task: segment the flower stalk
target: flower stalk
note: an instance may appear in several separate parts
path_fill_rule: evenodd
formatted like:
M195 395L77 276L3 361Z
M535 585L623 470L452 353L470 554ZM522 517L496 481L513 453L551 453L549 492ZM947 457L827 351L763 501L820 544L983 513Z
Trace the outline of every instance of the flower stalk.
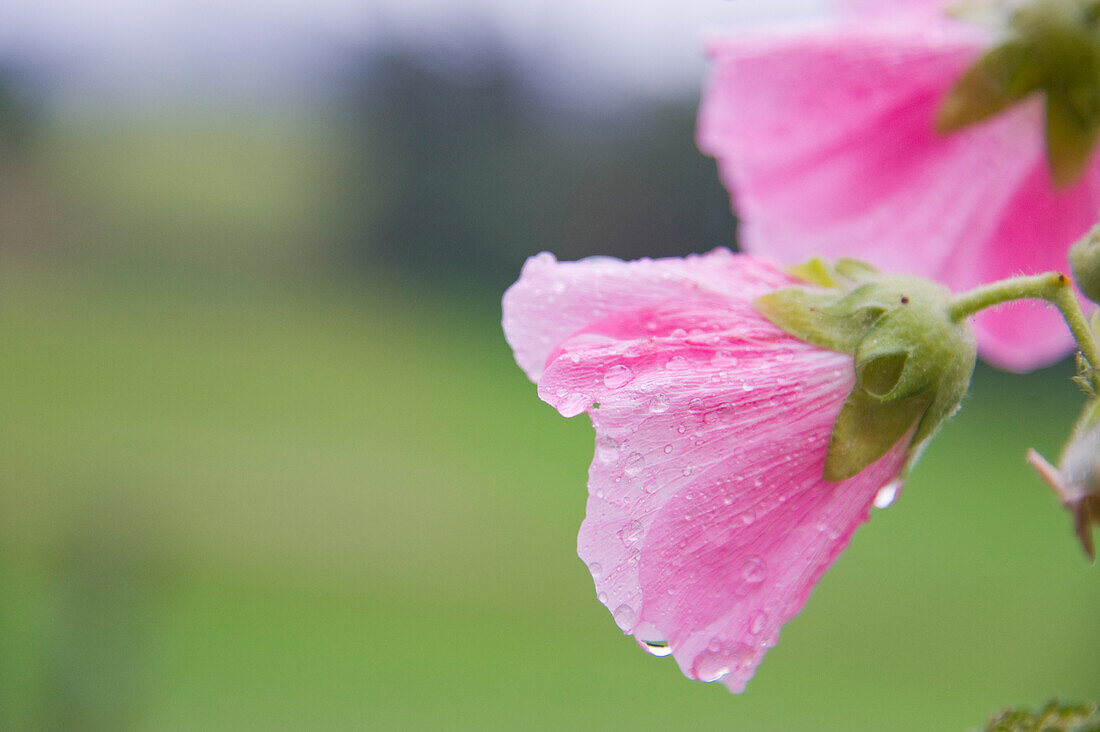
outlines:
M1049 272L1040 275L1016 277L978 287L953 299L948 307L949 316L957 322L969 317L984 309L1016 300L1029 299L1045 300L1059 309L1089 368L1089 381L1095 386L1100 386L1097 382L1097 370L1100 365L1100 351L1068 278L1060 272Z

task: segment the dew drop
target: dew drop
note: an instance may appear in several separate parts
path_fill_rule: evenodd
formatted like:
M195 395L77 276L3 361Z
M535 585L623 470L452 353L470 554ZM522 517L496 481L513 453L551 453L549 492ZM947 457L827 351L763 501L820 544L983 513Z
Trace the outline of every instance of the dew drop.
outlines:
M684 370L690 368L690 365L686 358L682 356L674 356L666 363L665 368L668 370Z
M682 471L682 475L686 477L691 475L692 471L691 467L685 467Z
M663 394L657 393L651 398L649 405L649 411L656 414L663 413L669 410L670 404L669 398Z
M894 501L901 486L900 482L895 480L890 482L881 488L876 495L873 503L875 507L881 509L889 507Z
M630 368L621 364L611 366L604 375L604 383L606 387L613 389L621 388L634 379L634 375Z
M728 495L722 499L723 504L727 506L732 505L732 504L734 500L732 496Z
M748 661L750 649L743 644L736 644L726 647L718 645L715 651L715 645L713 641L710 646L696 657L692 669L696 678L707 683L717 681L723 678L740 665L744 665Z
M758 635L762 632L767 622L768 618L767 614L763 611L758 611L751 621L749 629L751 634Z
M628 630L632 629L636 620L636 615L634 610L629 604L624 604L617 607L613 612L613 616L619 627Z
M695 398L689 401L688 406L689 411L696 412L701 412L705 410L706 406L704 400L700 398Z
M755 520L755 516L754 512L750 511L745 511L741 516L741 522L746 526L751 525Z
M662 640L658 641L643 640L642 643L645 650L653 656L662 657L668 656L673 652L667 641Z
M684 434L686 431L686 426L682 424L677 427L677 432L680 434Z
M625 542L629 545L637 542L642 536L644 532L642 524L638 521L633 521L629 526L623 530L622 535Z
M670 332L670 337L680 339L686 338L688 334L686 330L682 328L677 328Z
M560 408L563 412L578 414L588 409L591 405L593 401L588 395L581 393L573 393L563 398L561 404Z
M640 453L632 453L626 460L623 466L624 473L629 477L635 477L645 468L645 457Z
M560 280L555 280L552 286L552 289L555 294L561 294L565 292L566 288L566 283Z
M741 387L744 392L751 392L754 388L753 384L747 381L744 381Z
M594 580L598 580L602 577L603 571L602 567L598 562L594 562L590 564L589 563L588 567L592 576Z
M605 463L614 462L618 457L620 453L620 446L619 442L609 437L605 436L598 439L596 443L596 451L597 459Z
M738 358L729 351L722 350L716 352L711 359L711 364L715 366L735 366L738 362Z
M745 581L752 584L757 584L763 581L767 575L767 567L765 562L760 556L751 556L744 564L742 568L742 576Z
M666 444L663 449L664 454L668 454L672 453L674 448L672 444L670 443L671 444Z
M596 596L599 602L606 605L609 599L606 593L601 592Z

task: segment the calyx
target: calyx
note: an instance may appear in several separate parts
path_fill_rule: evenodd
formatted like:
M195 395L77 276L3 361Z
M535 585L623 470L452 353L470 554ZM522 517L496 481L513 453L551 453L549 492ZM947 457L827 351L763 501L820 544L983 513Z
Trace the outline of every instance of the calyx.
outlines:
M823 472L825 480L838 481L853 477L885 454L901 440L909 439L909 469L926 441L957 408L968 387L976 359L975 341L967 324L950 318L947 307L952 294L944 287L921 278L883 274L863 262L842 259L831 265L817 258L790 271L809 285L783 289L758 298L754 303L759 312L771 322L797 338L820 347L853 355L856 384L847 398L834 425Z

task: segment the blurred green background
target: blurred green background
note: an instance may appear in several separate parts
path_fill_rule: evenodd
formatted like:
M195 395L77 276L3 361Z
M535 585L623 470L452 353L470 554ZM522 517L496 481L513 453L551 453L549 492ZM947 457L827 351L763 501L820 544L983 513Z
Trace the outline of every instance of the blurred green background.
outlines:
M1029 445L1055 458L1079 407L1068 362L1026 377L980 369L965 408L934 443L893 509L875 512L741 696L682 678L671 659L650 658L617 631L574 552L593 437L586 419L559 419L514 364L499 329L499 298L526 256L547 248L561 257L671 255L731 244L735 227L712 164L693 147L694 92L680 100L583 110L540 97L505 53L491 49L458 71L395 48L349 58L323 101L272 104L174 101L102 107L43 105L17 68L0 75L0 568L0 729L659 729L674 728L896 730L967 729L1003 706L1100 697L1100 582L1071 535L1069 518L1022 460Z

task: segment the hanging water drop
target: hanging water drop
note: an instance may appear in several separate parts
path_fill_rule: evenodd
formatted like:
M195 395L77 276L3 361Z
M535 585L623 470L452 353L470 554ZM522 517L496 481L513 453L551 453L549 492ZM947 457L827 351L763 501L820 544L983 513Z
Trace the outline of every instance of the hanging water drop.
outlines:
M901 487L900 481L895 480L887 484L880 489L876 495L873 503L875 507L881 509L889 507L894 501L898 492Z
M662 657L668 656L673 652L667 641L662 640L658 641L643 640L642 643L644 649L653 656Z

